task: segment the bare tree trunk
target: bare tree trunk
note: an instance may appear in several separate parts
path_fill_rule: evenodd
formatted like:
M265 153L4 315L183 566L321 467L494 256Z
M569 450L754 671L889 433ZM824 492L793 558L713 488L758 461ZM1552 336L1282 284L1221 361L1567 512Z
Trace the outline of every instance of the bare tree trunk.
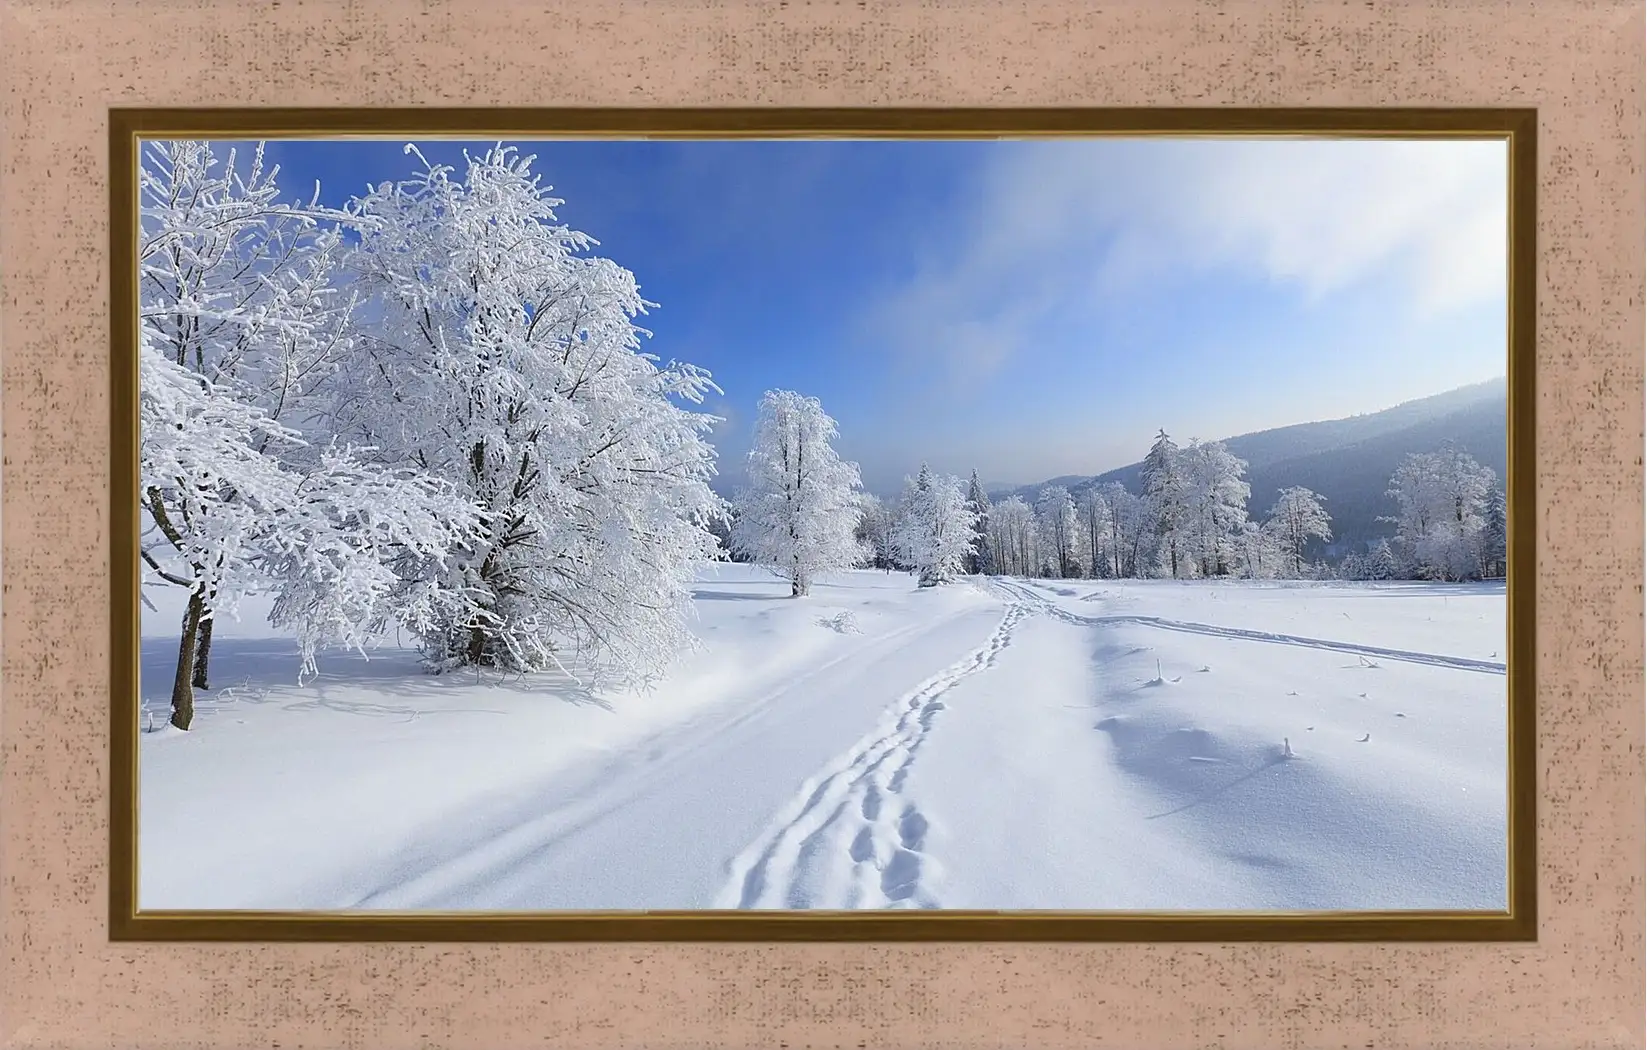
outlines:
M785 502L791 506L788 518L788 533L791 545L791 559L792 565L790 576L792 587L791 597L800 597L805 593L800 566L801 557L798 518L804 509L800 506L802 486L802 445L798 431L795 436L795 468L793 489L785 494ZM787 442L783 448L787 474L788 450Z
M203 596L196 590L190 597L183 620L178 659L172 697L172 713L169 723L181 730L187 730L191 724L194 711L193 682L199 630L204 606Z
M193 688L201 690L208 690L209 661L215 615L202 621L198 630L198 641L192 679Z

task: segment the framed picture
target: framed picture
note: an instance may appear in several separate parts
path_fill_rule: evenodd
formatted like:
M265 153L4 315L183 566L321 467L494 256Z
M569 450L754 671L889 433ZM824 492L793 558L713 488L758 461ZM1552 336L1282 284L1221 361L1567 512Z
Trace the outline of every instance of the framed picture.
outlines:
M13 4L0 13L0 441L0 1047L1195 1047L1642 1046L1643 145L1640 5L1073 4L549 3L109 4Z
M111 123L115 485L112 919L118 936L716 939L1529 938L1535 934L1532 537L1535 122L1531 111L800 111L114 112Z

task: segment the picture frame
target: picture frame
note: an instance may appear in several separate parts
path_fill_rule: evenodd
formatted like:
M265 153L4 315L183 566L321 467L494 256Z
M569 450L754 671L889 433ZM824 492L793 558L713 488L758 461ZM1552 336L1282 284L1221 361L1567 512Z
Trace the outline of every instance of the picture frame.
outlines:
M1531 110L1033 109L625 109L556 110L110 110L111 424L115 470L111 475L111 654L110 931L115 940L193 940L640 941L955 941L1530 940L1536 936L1536 762L1534 677L1536 609L1528 581L1536 574L1530 482L1536 474L1533 358L1536 309L1536 112ZM877 140L1167 138L1504 140L1508 148L1508 527L1508 908L1502 912L1374 911L1314 912L912 911L720 911L440 912L152 911L138 909L137 797L139 632L137 344L137 179L141 143L159 140L251 141L364 137L413 141L459 137L470 140L594 139L747 140L852 138Z
M387 2L336 8L20 8L5 11L7 170L29 165L51 177L4 184L2 352L4 356L4 691L0 716L0 871L6 970L0 1043L17 1046L342 1044L355 1045L919 1045L937 1042L1055 1045L1637 1045L1641 1042L1641 230L1640 9L1632 5L1372 10L1249 3L1222 6L1037 4L1003 10L790 5L758 13L705 5L407 6ZM367 943L207 943L193 935L166 943L112 939L109 571L109 314L95 290L110 288L107 162L110 108L336 106L793 107L1390 106L1536 110L1539 143L1536 343L1537 759L1537 940L1514 943L1197 943L844 943L431 943L417 930ZM254 78L223 71L247 39L279 43Z

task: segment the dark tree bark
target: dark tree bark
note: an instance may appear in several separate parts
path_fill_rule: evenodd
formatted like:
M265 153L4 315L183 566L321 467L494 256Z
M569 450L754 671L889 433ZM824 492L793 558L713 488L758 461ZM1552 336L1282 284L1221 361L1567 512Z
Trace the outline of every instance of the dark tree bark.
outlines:
M203 596L197 590L190 597L183 620L178 659L172 697L172 713L169 723L181 730L188 730L194 714L193 682L195 670L195 663L204 604Z
M793 557L794 565L791 576L792 584L792 597L796 598L807 595L809 590L809 582L803 574L800 566L801 554L799 550L798 515L804 511L799 505L804 481L804 445L797 431L795 446L795 478L794 501L797 509L790 514L789 531L792 545L795 552Z
M201 690L208 690L209 661L215 616L203 620L199 627L194 670L192 680L193 688Z

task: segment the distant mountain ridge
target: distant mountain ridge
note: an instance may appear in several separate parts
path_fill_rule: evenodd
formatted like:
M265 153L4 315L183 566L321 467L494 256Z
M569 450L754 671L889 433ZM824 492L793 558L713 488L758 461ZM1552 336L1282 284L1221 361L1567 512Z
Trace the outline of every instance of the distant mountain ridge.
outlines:
M1314 553L1332 556L1393 534L1390 524L1376 520L1395 511L1386 492L1391 474L1408 454L1433 451L1450 441L1496 473L1502 487L1507 467L1507 380L1503 377L1400 404L1382 411L1332 420L1291 425L1224 439L1225 446L1248 464L1247 477L1252 489L1248 512L1256 519L1265 517L1282 489L1300 484L1320 494L1332 519L1334 540ZM1118 481L1134 492L1141 491L1138 462L1095 476L1065 476L1030 485L1002 488L989 493L994 500L1017 494L1030 501L1045 487L1061 484L1076 494L1096 484Z

